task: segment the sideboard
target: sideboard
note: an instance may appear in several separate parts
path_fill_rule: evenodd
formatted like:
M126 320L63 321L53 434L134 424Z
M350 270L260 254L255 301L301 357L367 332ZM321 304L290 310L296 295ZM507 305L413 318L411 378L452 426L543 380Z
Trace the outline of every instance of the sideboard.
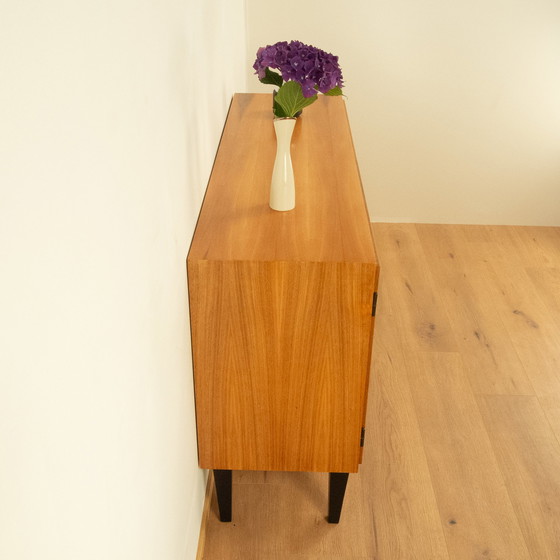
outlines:
M296 188L296 208L286 213L269 209L268 198L276 145L269 94L236 94L232 101L187 260L199 460L200 468L213 469L221 521L232 520L232 470L309 471L329 473L329 522L338 523L349 473L357 472L362 457L372 341L379 269L343 97L322 96L297 119L291 148Z

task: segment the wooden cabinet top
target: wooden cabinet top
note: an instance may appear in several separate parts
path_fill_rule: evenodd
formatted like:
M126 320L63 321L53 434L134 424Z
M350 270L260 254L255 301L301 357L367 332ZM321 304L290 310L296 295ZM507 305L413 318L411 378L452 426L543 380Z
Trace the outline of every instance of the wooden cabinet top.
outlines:
M288 212L277 212L268 208L269 192L276 147L273 123L271 94L236 94L233 98L188 259L231 261L296 261L377 263L371 232L344 101L341 97L319 96L318 101L306 108L296 122L291 149L296 189L296 208Z

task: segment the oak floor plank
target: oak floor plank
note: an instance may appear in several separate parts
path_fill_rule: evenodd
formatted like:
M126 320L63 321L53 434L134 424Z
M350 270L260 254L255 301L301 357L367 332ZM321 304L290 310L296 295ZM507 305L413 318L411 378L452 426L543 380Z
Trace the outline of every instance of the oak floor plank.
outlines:
M539 397L539 402L546 415L552 430L556 436L556 437L560 444L560 397L554 395L552 396Z
M371 388L366 437L365 459L361 474L369 479L370 496L375 527L377 560L443 560L449 558L416 415L407 377L398 365L398 355L401 351L392 305L393 294L382 278L379 292L385 295L380 303L373 363L374 382Z
M528 551L476 402L462 366L459 353L425 353L407 354L403 360L413 395L440 513L451 559L468 560L473 558L514 559L531 559Z
M545 305L551 318L556 321L557 326L560 328L560 261L556 267L527 267L525 270L541 300Z
M525 267L535 266L540 268L553 267L558 267L560 263L560 228L556 227L541 227L527 226L523 227L503 226L507 229L514 251L510 251L507 247L504 252L511 257L515 255L520 259Z
M493 297L473 285L488 280L482 269L474 267L472 261L464 250L464 243L456 242L462 226L444 225L422 225L416 226L428 266L432 274L439 298L447 310L452 322L455 335L468 376L475 393L492 394L514 394L531 395L535 392L510 338L504 336L504 325L497 315Z
M534 560L555 560L560 558L560 445L552 431L537 398L533 397L495 396L479 396L479 404L495 451L524 535Z
M546 267L558 265L558 250L560 243L560 228L554 227L508 226L484 226L462 225L454 227L461 231L467 244L477 246L482 249L487 248L491 252L493 259L498 259L498 262L505 262L522 267L534 266L539 267Z
M482 297L489 298L493 301L495 311L504 326L505 336L509 337L535 391L538 396L560 396L560 330L556 317L550 310L523 267L519 263L519 245L512 241L511 228L494 228L494 242L477 242L466 244L466 250L470 250L470 261L478 273L473 276L473 284ZM464 226L464 231L472 230L473 226ZM558 249L558 257L560 260L560 243ZM516 235L523 235L523 231L518 231ZM524 234L530 233L528 228Z
M549 309L540 299L537 293L520 292L519 287L527 276L521 271L515 272L511 271L507 277L503 276L497 281L504 296L504 304L500 311L500 316L523 364L537 395L541 396L554 395L560 398L560 354L558 350L560 346L560 330L557 325L557 318L550 315Z
M439 301L430 273L422 256L422 248L416 233L414 224L375 224L374 228L376 244L385 280L385 285L390 285L391 295L399 304L399 311L396 318L408 334L407 345L411 351L457 351L457 345L448 314ZM385 296L380 293L380 298Z

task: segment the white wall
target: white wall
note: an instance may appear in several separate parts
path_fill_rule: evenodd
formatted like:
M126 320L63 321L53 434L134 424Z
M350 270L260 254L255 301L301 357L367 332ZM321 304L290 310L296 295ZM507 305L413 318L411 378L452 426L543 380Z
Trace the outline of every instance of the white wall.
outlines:
M244 63L245 41L244 0L147 0L50 1L4 0L0 17L0 346L0 558L12 560L156 560L183 560L195 557L204 489L204 475L197 465L185 267L185 258L232 92L245 89Z
M257 47L281 40L298 39L339 55L347 86L348 108L370 214L375 221L560 225L560 3L554 0L450 0L350 0L343 2L331 0L284 0L281 11L271 3L248 0L248 56L252 64ZM270 86L260 86L252 76L248 86L254 91L270 91Z

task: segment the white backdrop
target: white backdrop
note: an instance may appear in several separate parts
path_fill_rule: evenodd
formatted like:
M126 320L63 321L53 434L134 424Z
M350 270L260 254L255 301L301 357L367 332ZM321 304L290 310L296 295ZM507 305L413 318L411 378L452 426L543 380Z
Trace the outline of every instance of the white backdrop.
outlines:
M273 3L248 0L248 68L252 64L257 47L283 40L298 39L339 55L347 86L348 106L354 139L371 218L376 221L560 225L560 3L555 0L475 0L467 2L460 0L350 0L343 2L331 0L284 0L281 10ZM271 86L262 86L248 73L251 91L270 91Z
M186 254L232 93L245 89L245 25L243 0L147 0L97 0L93 2L4 0L0 16L0 376L0 558L8 560L183 560L195 557L204 491L204 476L197 464L185 266Z

